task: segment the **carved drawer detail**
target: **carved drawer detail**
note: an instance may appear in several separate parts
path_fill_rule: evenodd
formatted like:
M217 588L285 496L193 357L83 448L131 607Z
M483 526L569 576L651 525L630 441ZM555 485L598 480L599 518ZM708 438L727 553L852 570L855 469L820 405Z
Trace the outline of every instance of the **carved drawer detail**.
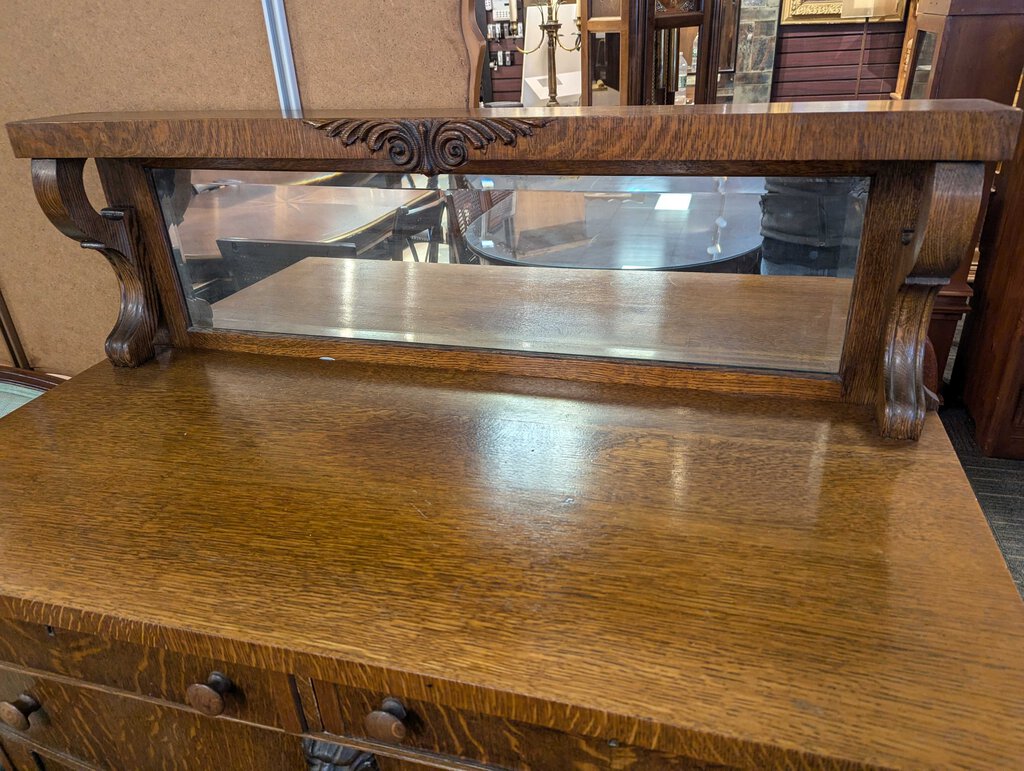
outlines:
M7 619L0 619L0 661L165 701L203 713L204 720L218 715L298 733L302 728L287 674L266 671L226 662L202 658L66 630ZM219 694L211 683L224 689ZM222 676L227 682L219 680L216 675Z

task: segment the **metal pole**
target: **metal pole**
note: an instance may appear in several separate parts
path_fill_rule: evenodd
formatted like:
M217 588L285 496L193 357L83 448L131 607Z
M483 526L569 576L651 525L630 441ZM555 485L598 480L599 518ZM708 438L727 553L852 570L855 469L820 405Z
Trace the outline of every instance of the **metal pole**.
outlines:
M266 29L282 115L287 118L302 118L302 107L296 75L286 14L283 0L262 0Z
M557 86L556 53L557 37L561 24L557 20L549 22L540 25L542 30L547 34L548 38L548 83L549 99L546 106L560 106L557 97Z

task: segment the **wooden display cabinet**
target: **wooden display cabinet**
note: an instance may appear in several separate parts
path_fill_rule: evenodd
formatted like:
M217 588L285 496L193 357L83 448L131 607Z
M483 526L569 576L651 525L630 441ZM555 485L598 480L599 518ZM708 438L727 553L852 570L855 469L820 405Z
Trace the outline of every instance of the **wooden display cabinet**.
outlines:
M580 6L582 13L580 20L582 89L580 105L590 106L595 104L594 84L602 64L618 69L608 72L614 79L614 85L619 95L618 104L623 105L637 102L639 86L631 83L631 59L643 50L638 45L633 17L635 4L624 0L585 0ZM603 47L598 39L597 35L603 36Z
M613 47L618 68L615 79L620 105L672 104L675 96L681 40L688 37L690 44L698 34L694 101L699 104L715 103L719 70L734 68L736 27L738 23L738 8L733 4L710 0L679 0L663 3L646 0L631 2L624 0L587 0L581 7L588 9L581 23L583 72L592 74L591 78L584 77L584 90L581 105L603 105L593 90L600 49L594 35L614 36L614 41L608 44ZM721 52L723 35L730 52L723 58Z
M1024 4L1016 0L919 0L909 16L897 87L892 96L897 99L939 99L982 98L1012 105L1024 64ZM977 260L977 246L983 227L994 167L990 167L982 210L975 227L975 235L949 285L939 295L929 336L936 353L938 375L941 380L960 320L969 312L973 291L969 283Z
M1015 0L918 0L915 11L910 14L904 46L903 62L894 99L984 98L1008 104L1012 102L1024 62L1024 48L1020 45L1024 32L1024 7Z
M478 769L1012 767L1024 753L1024 609L923 385L922 368L930 307L972 236L987 164L1008 157L1021 124L1019 111L987 102L939 102L402 114L324 113L293 121L266 114L95 114L22 121L7 127L17 157L29 158L39 205L61 232L106 256L121 283L122 305L103 362L0 421L0 494L6 502L0 554L0 758L18 770L77 768L366 771L405 768ZM241 176L284 171L458 177L460 198L485 178L489 205L540 179L699 185L689 192L583 191L585 207L650 207L650 217L695 218L698 195L727 195L729 179L765 176L759 197L783 188L793 201L830 178L866 197L862 221L837 233L857 246L853 276L777 275L795 253L785 217L768 217L761 271L731 274L668 270L581 270L412 261L373 252L380 224L436 204L430 189L383 213L395 196L363 188L364 243L338 243L329 227L313 246L331 253L277 266L254 283L225 272L225 292L195 296L232 252L184 248L193 218L232 222L228 193L247 184L254 228L323 204L324 192L265 189ZM82 182L85 158L95 158L108 206L96 212ZM298 239L251 238L252 256L293 252ZM473 221L490 228L493 206Z
M1024 224L1020 215L1024 207L1024 135L1012 161L1003 164L993 196L993 203L981 243L984 259L979 266L975 311L965 332L963 360L957 362L958 374L963 376L965 402L975 422L977 443L985 454L1018 459L1024 458L1024 313Z

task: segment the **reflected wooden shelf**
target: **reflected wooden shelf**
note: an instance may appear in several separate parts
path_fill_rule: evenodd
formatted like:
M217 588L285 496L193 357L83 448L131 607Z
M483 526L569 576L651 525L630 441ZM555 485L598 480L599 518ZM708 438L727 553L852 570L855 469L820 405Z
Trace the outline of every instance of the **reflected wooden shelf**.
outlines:
M215 329L353 338L583 356L834 374L838 369L846 326L852 281L838 278L708 274L662 271L559 270L543 268L409 263L310 257L212 305Z
M619 17L592 17L587 22L587 27L589 32L594 33L621 33L622 21Z
M656 13L654 17L654 25L655 29L671 29L700 26L705 20L705 15L703 11L667 11L660 13Z

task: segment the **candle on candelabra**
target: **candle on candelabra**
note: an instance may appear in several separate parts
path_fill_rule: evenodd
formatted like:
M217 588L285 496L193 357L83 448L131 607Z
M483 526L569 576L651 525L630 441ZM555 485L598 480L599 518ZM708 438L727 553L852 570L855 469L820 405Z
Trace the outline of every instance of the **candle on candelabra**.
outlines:
M518 0L510 0L510 20L512 24L516 24L518 20Z

